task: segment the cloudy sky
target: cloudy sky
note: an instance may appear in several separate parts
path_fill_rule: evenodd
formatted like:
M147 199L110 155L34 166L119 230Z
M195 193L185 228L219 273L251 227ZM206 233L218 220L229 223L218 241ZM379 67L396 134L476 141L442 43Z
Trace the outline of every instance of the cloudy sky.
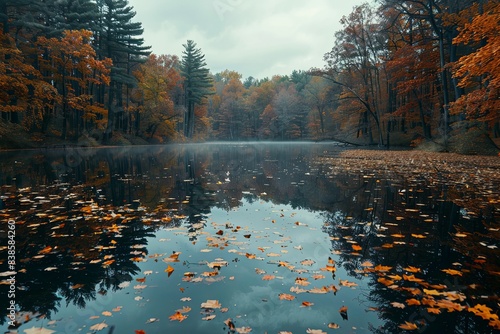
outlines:
M205 55L207 66L213 74L227 69L239 72L244 78L251 76L259 79L277 74L286 75L295 70L306 70L312 67L324 67L323 55L330 50L334 42L334 33L341 28L338 20L352 11L353 7L367 1L359 0L181 0L129 0L129 5L133 6L137 14L134 21L143 23L145 44L150 45L155 54L174 54L180 57L184 49L183 45L189 39L193 40Z

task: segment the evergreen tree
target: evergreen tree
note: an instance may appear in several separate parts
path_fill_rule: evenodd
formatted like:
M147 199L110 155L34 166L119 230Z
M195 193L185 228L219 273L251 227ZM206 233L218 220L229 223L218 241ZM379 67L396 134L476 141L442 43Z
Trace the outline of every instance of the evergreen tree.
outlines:
M201 49L197 48L193 40L188 40L187 44L183 44L184 48L180 69L184 80L185 106L186 108L184 118L184 136L187 138L192 138L194 131L195 115L194 110L196 104L200 104L204 98L211 94L212 81L209 75L209 71L206 67L205 56L201 53Z
M99 100L103 102L107 107L108 111L108 123L104 139L105 140L109 139L115 126L124 129L128 123L124 112L129 102L130 88L135 87L137 82L132 73L132 68L137 65L146 61L150 51L150 46L143 46L144 40L141 36L143 31L141 22L131 22L136 14L132 7L128 5L128 0L98 0L97 3L101 17L96 39L97 43L96 47L101 58L110 58L113 62L113 66L111 72L111 80L107 95L106 101L104 101L105 92L101 91L99 95Z

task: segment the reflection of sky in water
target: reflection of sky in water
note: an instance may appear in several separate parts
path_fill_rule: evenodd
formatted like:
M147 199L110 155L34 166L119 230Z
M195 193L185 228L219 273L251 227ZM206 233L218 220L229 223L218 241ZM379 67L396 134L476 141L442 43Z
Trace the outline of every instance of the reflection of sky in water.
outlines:
M324 267L329 257L336 258L331 252L329 238L321 229L323 222L318 213L304 210L298 210L264 201L244 202L237 210L225 211L216 208L207 219L207 225L195 244L188 240L185 228L160 230L156 237L148 242L148 254L166 254L156 261L149 257L147 262L139 264L142 271L152 270L153 274L148 276L145 283L131 282L130 286L115 293L109 291L107 296L99 296L96 301L88 303L84 311L71 306L64 308L53 318L59 320L55 329L59 333L89 332L90 326L103 320L108 324L116 326L115 333L131 333L137 329L142 329L149 333L224 333L224 320L231 317L237 327L248 326L256 333L287 331L303 333L309 328L328 330L328 323L333 322L340 324L342 329L360 333L369 332L368 323L378 325L377 313L365 311L370 306L362 303L366 282L355 280L345 274L342 268L338 268L334 281L328 272L319 272L319 268ZM338 279L348 279L361 285L354 289L342 286L335 296L332 292L325 294L299 293L293 301L279 300L278 293L290 293L290 287L294 286L295 277L308 277L311 284L304 289L334 284L339 287ZM219 276L226 276L222 282L204 283L182 282L183 273L189 271L200 274L211 269L199 262L211 261L221 258L229 262L228 266L221 269ZM236 238L236 243L223 249L211 248L210 252L200 252L207 247L206 236L213 235L220 229L224 230L224 236ZM200 304L209 299L216 299L230 310L226 313L215 310L216 318L211 321L201 321ZM169 278L165 271L168 265L160 260L174 252L182 252L177 263L171 263L175 270ZM168 317L184 306L192 307L184 322L170 321ZM287 261L298 268L309 269L308 273L299 274L275 263L280 260ZM263 269L269 274L277 275L275 280L265 281L255 272L255 268ZM349 307L349 321L343 321L338 311L343 304ZM229 250L255 254L265 260L250 259ZM118 306L123 306L120 312L114 312L112 317L101 316L102 311L109 311ZM235 226L241 226L241 230L234 233L223 226L228 222ZM311 272L322 273L326 278L316 281L311 278ZM310 267L304 267L299 262L309 258L316 262ZM299 306L304 301L313 302L314 306L305 308ZM147 284L144 290L132 289L136 284ZM145 324L149 318L159 318L158 322ZM265 255L271 252L280 254L280 257L269 257ZM92 315L100 315L100 319L88 320ZM192 301L182 302L182 297L190 297ZM248 239L243 237L244 233L252 236ZM133 300L137 296L141 296L143 300ZM264 253L257 247L265 247ZM301 245L301 249L293 248Z

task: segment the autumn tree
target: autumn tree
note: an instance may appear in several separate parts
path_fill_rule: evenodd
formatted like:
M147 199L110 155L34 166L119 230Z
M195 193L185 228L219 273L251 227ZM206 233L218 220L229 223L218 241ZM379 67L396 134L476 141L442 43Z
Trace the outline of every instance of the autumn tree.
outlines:
M189 39L186 44L183 44L184 47L183 56L181 60L180 70L184 81L185 101L184 130L184 136L187 138L193 138L195 127L195 106L201 104L207 96L211 94L212 84L208 68L206 68L205 57L200 48L196 48L196 43Z
M106 111L101 105L94 103L90 88L94 85L104 85L109 84L109 74L112 63L111 59L97 60L96 53L91 44L92 32L85 30L78 31L64 31L62 39L41 37L37 40L37 45L40 49L39 60L44 73L51 73L45 80L53 83L61 97L62 125L61 137L66 140L68 133L68 128L72 130L74 138L78 138L80 127L85 126L85 122L98 123L106 115ZM49 61L47 61L44 52L49 52Z
M247 93L246 104L246 108L247 119L246 123L247 131L249 132L248 137L253 138L257 138L262 135L262 132L265 122L264 114L266 110L272 110L271 104L276 93L276 83L268 80L256 84L250 87Z
M404 134L409 128L418 127L417 131L418 137L429 139L433 137L432 128L438 125L439 119L440 97L438 84L440 77L440 67L439 52L430 25L425 21L398 12L391 7L384 11L384 25L388 33L388 55L385 61L388 74L388 104L390 115L388 122L388 131L399 131Z
M213 115L214 121L214 131L218 138L223 139L237 140L243 138L245 135L245 125L246 121L245 112L245 104L244 95L246 90L241 81L241 76L239 73L232 71L225 71L220 74L221 78L220 79L224 84L221 92L220 93L220 106L217 114Z
M341 97L346 106L354 113L358 112L358 135L367 136L370 143L374 142L372 127L370 120L374 120L379 146L384 144L381 115L384 108L384 89L383 82L384 70L381 66L381 59L384 54L383 42L387 39L377 19L376 13L367 3L354 8L353 12L341 20L344 29L337 32L335 45L329 53L325 54L324 60L328 62L327 69L323 71L313 70L311 74L323 77L344 88L344 92Z
M331 83L327 80L323 78L319 77L312 77L308 83L304 87L303 92L303 96L310 109L316 111L315 115L312 119L316 119L316 114L319 121L318 126L314 126L316 129L316 133L318 133L319 137L323 137L325 135L326 111L331 103L329 92L331 88Z
M473 18L471 22L464 25L459 34L453 41L456 45L467 45L473 48L472 52L461 57L457 62L454 68L454 75L459 81L458 86L466 90L466 94L462 95L451 107L452 113L457 114L464 113L469 121L482 122L495 129L495 135L500 136L500 62L500 58L496 55L500 49L500 36L498 31L500 20L500 1L490 1L484 7L484 12Z
M21 121L27 130L36 131L42 130L43 126L47 119L50 111L59 100L57 90L49 83L43 80L41 73L26 61L25 55L17 48L14 40L10 35L0 32L0 58L4 60L0 64L0 109L3 119L14 122Z
M141 108L137 108L135 116L137 126L145 132L149 138L155 138L162 142L163 138L170 139L175 138L176 125L180 120L180 116L175 110L173 93L175 89L180 83L180 75L178 71L178 60L177 56L151 54L147 62L141 65L135 73L138 83L138 88L134 94L141 96L138 100ZM142 122L143 126L139 126Z

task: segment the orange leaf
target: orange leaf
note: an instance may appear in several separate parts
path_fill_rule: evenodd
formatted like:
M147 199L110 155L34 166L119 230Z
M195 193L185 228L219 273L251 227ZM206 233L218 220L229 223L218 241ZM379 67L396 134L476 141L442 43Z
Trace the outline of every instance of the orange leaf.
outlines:
M391 266L387 266L377 265L374 269L375 271L382 272L387 272L393 268Z
M381 277L376 280L380 283L381 283L386 286L390 286L390 285L394 284L394 281L386 279L385 277Z
M415 330L419 328L416 325L416 324L409 322L405 321L405 324L403 324L399 325L399 328L407 330Z
M417 306L422 304L421 303L419 300L413 298L411 299L407 299L406 302L408 305L408 306L417 305Z
M172 273L173 273L174 269L174 268L169 265L168 266L166 270L165 268L165 272L169 273L168 274L168 276L169 278Z
M362 250L362 247L356 244L354 244L353 243L352 248L354 251L358 251Z
M408 266L410 267L402 268L405 270L412 273L417 273L421 271L421 270L422 269L418 268L412 266Z
M462 276L463 273L460 271L452 269L442 269L444 270L440 270L450 275L458 276Z
M279 299L282 300L288 300L290 301L295 299L295 296L288 294L284 293L280 293L282 294L279 294Z
M177 311L177 312L170 316L169 317L170 320L172 321L176 320L180 322L181 322L187 318L187 316L183 315L181 312Z
M304 301L304 303L303 301L301 307L309 307L315 304L311 302Z
M135 334L145 334L147 333L143 330L135 330Z
M245 256L250 259L255 259L256 257L256 255L248 253L246 253Z

